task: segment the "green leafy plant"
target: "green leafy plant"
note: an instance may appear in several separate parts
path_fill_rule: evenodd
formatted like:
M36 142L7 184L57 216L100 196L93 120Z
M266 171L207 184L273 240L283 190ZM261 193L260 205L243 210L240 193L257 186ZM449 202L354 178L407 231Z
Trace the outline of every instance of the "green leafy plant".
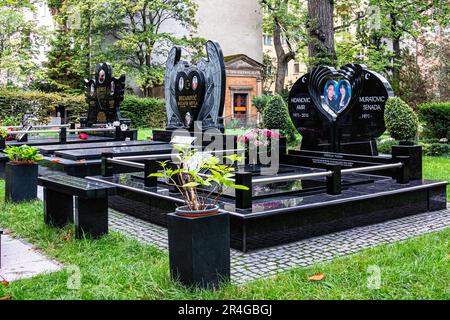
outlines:
M378 142L377 141L378 152L381 154L391 154L392 152L392 146L397 145L398 145L398 141L391 139L385 139L387 140L382 140Z
M265 128L270 129L279 129L282 135L286 137L289 144L295 144L298 139L298 133L293 124L290 117L287 105L283 97L279 95L274 95L269 101L265 109L264 108L263 120Z
M418 109L420 119L425 123L424 128L424 132L427 137L431 138L440 139L445 138L450 139L450 102L432 102L419 105Z
M393 97L388 99L385 110L385 120L386 126L392 138L401 142L410 142L414 141L417 135L419 123L418 118L414 111L401 99L397 97Z
M7 136L7 131L5 129L1 128L0 129L0 137L1 139L5 139Z
M11 162L18 163L23 163L32 164L43 159L39 152L38 148L31 147L27 145L23 145L21 146L7 146L5 150L3 151Z
M228 162L228 164L222 163L220 159L207 153L199 152L189 146L174 146L179 152L177 155L177 161L173 162L167 161L159 162L162 168L162 172L154 173L149 176L165 179L167 184L176 187L189 210L194 211L206 210L216 206L222 194L230 188L248 190L245 186L235 184L233 179L235 169L233 165L242 159L237 155L224 156L222 162ZM200 188L204 190L197 190Z

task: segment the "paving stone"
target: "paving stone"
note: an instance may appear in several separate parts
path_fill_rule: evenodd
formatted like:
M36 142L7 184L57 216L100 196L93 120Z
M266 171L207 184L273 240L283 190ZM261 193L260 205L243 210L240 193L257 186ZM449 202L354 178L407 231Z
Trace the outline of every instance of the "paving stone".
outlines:
M363 249L404 240L424 234L441 230L450 227L450 209L411 216L374 225L365 226L284 245L265 249L249 253L244 253L231 249L231 278L233 283L242 284L263 277L274 277L277 273L297 267L306 267L335 258L353 254ZM163 250L168 250L167 229L115 211L110 209L110 229L124 233L146 243L151 244Z
M32 245L25 242L19 239L10 237L9 235L2 235L2 263L0 271L0 277L4 280L11 282L19 279L28 278L45 273L55 272L61 270L63 266L56 262L49 259L33 248Z

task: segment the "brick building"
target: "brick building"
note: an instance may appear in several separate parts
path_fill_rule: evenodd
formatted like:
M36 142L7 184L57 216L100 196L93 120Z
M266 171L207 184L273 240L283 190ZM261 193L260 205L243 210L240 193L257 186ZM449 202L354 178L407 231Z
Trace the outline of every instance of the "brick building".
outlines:
M225 124L229 126L233 124L238 125L254 124L258 121L258 117L256 108L252 106L252 101L253 97L263 94L263 71L264 65L244 54L225 56L226 75L227 77L226 86L225 107L224 112Z

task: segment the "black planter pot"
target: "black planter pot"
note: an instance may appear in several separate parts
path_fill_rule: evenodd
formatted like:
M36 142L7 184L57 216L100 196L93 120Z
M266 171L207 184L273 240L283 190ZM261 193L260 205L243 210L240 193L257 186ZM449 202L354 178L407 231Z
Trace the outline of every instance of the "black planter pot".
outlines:
M410 157L408 163L409 161L409 166L410 178L414 180L417 179L422 179L422 146L406 144L400 144L402 145L392 146L392 156L395 157L402 156L406 156Z
M170 213L167 217L169 241L169 252L171 276L185 285L206 288L214 288L220 285L221 281L228 281L230 278L230 236L229 215L225 213L220 213L214 215L194 218L180 216L175 213Z
M27 201L32 200L37 198L37 188L38 168L38 164L19 164L8 162L10 163L6 163L5 172L5 201L16 202Z

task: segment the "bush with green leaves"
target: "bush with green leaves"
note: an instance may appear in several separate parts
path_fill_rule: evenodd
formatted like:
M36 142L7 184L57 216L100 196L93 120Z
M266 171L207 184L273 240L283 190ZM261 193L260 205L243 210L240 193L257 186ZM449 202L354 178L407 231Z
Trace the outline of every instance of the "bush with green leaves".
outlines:
M88 106L83 95L76 96L67 94L47 93L36 91L12 90L4 90L0 89L0 122L4 125L18 125L17 121L22 119L24 114L33 114L40 123L44 124L48 123L50 114L58 107L62 107L71 112L73 118L72 121L77 121L79 117L87 113Z
M431 138L440 139L445 138L450 139L450 102L430 102L422 104L418 106L420 120L424 122L424 132L425 136Z
M438 143L426 143L420 142L422 143L418 143L422 146L423 150L423 154L427 156L437 156L435 157L444 156L449 156L450 154L450 144Z
M398 145L398 141L392 139L388 139L386 140L382 140L378 142L377 141L378 152L381 154L391 154L392 152L392 146L397 145Z
M88 107L84 95L73 95L57 93L45 93L37 91L9 90L0 90L0 125L6 126L13 125L19 125L24 114L32 114L36 117L40 124L46 124L49 120L49 115L54 112L56 107L62 107L70 111L71 117L71 121L78 122L80 117L87 115ZM122 115L126 118L130 118L132 122L132 127L139 128L163 128L165 125L165 104L164 100L156 98L140 98L136 96L127 95L121 105L121 109Z
M38 161L42 160L42 156L39 154L39 150L36 148L27 145L24 145L20 146L7 146L5 150L3 151L6 155L6 156L11 162L20 163L35 163Z
M385 109L385 119L386 127L390 134L393 139L403 142L413 142L416 138L418 130L419 121L417 116L411 107L407 106L409 105L401 99L397 97L393 97L388 99Z
M252 100L252 103L253 105L257 110L260 114L264 114L264 111L268 103L272 97L271 95L263 95L259 96L254 96Z
M155 98L140 98L136 96L125 96L125 98L121 105L121 113L123 117L131 119L132 126L135 128L164 128L166 120L165 102L163 99Z
M264 127L268 129L279 129L281 134L287 138L288 143L292 145L297 142L298 138L298 133L293 124L290 117L287 105L284 99L279 95L274 95L269 101L264 112L263 117Z

